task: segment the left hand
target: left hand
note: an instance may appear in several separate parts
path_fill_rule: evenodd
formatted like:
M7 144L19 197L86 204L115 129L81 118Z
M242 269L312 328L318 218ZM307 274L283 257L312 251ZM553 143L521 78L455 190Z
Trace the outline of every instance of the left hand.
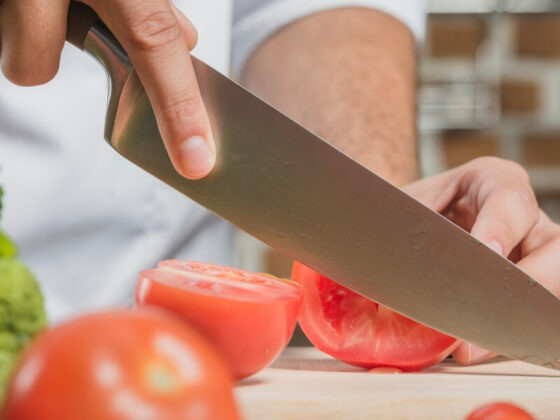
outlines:
M431 177L426 178L405 186L403 190L433 210L438 212L464 229L496 252L506 257L519 266L521 269L555 294L560 295L560 234L560 225L555 223L539 208L526 171L519 164L498 158L486 157L473 160L461 166ZM461 364L472 364L494 357L496 354L463 341L453 354L456 361Z

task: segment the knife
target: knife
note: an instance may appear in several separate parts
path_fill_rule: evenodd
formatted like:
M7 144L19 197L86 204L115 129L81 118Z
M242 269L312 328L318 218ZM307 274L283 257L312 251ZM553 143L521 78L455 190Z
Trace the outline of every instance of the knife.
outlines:
M204 179L195 181L184 179L174 169L163 145L150 103L125 51L93 11L81 3L72 0L69 11L67 40L95 57L106 69L110 79L110 90L105 132L106 141L121 155L200 204L267 244L343 285L408 317L448 334L510 357L560 370L560 300L513 264L492 251L466 232L396 188L201 61L193 57L194 67L216 140L217 162L214 171Z

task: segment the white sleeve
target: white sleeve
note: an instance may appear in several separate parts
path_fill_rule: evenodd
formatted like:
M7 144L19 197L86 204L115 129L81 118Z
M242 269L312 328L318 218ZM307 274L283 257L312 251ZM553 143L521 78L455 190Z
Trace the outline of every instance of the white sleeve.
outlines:
M426 0L234 0L233 38L232 51L232 68L234 75L239 75L242 70L246 60L254 49L269 36L285 25L296 20L319 11L343 7L364 7L377 9L395 17L408 26L418 42L423 40L425 24Z

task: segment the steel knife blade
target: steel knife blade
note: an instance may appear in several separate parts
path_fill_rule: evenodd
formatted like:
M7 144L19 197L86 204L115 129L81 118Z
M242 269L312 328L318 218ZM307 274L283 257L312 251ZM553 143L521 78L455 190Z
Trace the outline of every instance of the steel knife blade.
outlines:
M125 52L104 25L82 5L72 2L69 18L68 39L97 58L106 68L111 80L111 91L105 131L106 140L118 153L195 201L281 252L303 263L345 286L402 314L443 332L507 356L560 370L560 300L509 261L493 252L466 232L418 202L201 61L193 58L200 89L208 111L217 144L217 166L208 177L197 181L185 180L175 171L164 148L149 100Z

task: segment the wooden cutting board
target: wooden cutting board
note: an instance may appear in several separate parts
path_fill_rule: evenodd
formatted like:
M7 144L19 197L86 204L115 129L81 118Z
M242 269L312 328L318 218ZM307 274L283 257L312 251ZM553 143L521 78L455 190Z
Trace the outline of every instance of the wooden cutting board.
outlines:
M254 376L240 382L235 391L244 420L334 419L339 420L368 419L413 420L463 420L476 407L494 401L509 401L521 406L534 415L537 420L560 420L560 372L504 358L469 367L462 367L449 360L418 373L374 373L344 364L310 347L287 349L273 365Z

